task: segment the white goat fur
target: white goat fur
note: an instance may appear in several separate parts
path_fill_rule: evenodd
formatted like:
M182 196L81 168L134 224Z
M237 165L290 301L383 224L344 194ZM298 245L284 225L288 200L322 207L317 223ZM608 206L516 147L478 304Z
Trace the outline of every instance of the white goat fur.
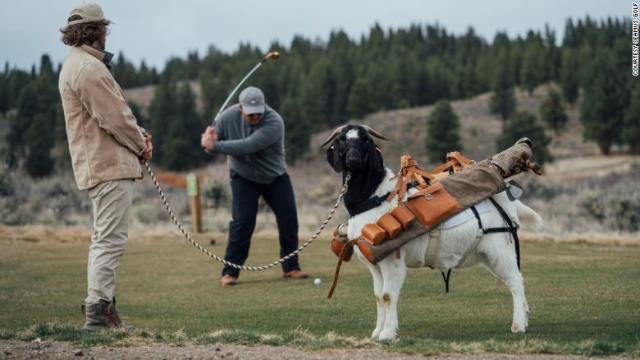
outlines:
M440 230L441 243L434 268L439 271L470 266L480 263L504 282L511 292L513 300L513 319L511 332L525 332L528 325L528 306L524 290L523 279L517 265L514 243L509 233L496 233L482 234L476 219L472 219L452 228ZM375 265L368 262L355 246L355 251L359 259L366 264L372 275L377 308L377 322L371 338L382 340L395 339L398 329L397 308L400 292L406 277L407 267L414 268L424 266L425 253L428 247L429 233L425 233L404 245L399 252L399 258L393 253ZM504 192L493 196L516 224L526 223L533 231L542 228L542 220L538 214L518 200L510 201ZM348 239L358 238L364 225L375 222L381 216L386 213L398 202L394 199L375 208L350 218L348 222ZM491 204L490 211L480 214L484 228L502 227L506 226L501 216ZM375 195L382 196L394 188L395 182L394 174L387 168L387 175L376 190Z

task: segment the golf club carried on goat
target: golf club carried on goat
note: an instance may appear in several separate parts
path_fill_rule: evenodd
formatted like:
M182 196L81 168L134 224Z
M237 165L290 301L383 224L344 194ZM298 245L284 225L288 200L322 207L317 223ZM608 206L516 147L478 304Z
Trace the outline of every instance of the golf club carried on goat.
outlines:
M264 63L269 60L278 59L280 55L278 51L271 51L266 54L244 77L237 85L232 91L221 106L212 123L214 127L217 120L237 91L248 78Z

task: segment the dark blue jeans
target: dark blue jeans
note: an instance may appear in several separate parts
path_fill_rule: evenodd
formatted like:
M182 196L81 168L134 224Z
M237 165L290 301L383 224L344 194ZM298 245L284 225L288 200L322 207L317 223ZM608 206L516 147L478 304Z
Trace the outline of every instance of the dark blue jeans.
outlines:
M240 265L244 264L248 256L252 234L255 228L259 197L262 196L275 215L278 227L280 248L280 257L287 255L295 250L298 246L298 224L294 193L289 176L287 173L277 177L269 184L260 184L246 179L236 174L232 174L231 179L232 201L232 219L229 224L229 237L224 260ZM295 256L281 264L284 272L299 269L298 257ZM224 266L222 275L229 275L238 276L240 271L228 266Z

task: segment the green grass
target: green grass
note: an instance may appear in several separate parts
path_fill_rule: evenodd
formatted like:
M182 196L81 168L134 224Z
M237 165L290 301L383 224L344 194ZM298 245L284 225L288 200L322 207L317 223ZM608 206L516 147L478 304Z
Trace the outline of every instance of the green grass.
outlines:
M370 277L365 267L356 260L343 265L340 282L333 300L325 299L336 263L325 238L320 240L302 253L301 263L312 279L301 281L283 280L279 269L256 273L242 272L239 286L224 289L217 283L221 268L176 236L162 238L132 237L118 272L117 285L118 307L124 321L137 327L133 333L117 331L89 335L80 331L83 319L78 308L84 297L88 241L12 241L0 238L0 339L33 339L37 337L75 342L83 345L104 344L124 344L140 341L211 343L220 342L250 344L289 345L312 349L354 347L378 347L391 351L428 354L447 352L481 353L486 352L604 355L619 354L640 355L640 247L623 247L524 242L522 267L531 311L528 333L515 335L510 333L512 303L510 294L502 283L480 267L452 272L451 293L445 295L440 273L427 269L411 270L402 292L399 312L400 322L399 341L380 344L367 339L375 324L375 308ZM261 236L254 238L249 264L269 263L277 253L277 241L274 237ZM219 254L224 254L224 244L209 247ZM320 286L313 286L313 276L324 279Z

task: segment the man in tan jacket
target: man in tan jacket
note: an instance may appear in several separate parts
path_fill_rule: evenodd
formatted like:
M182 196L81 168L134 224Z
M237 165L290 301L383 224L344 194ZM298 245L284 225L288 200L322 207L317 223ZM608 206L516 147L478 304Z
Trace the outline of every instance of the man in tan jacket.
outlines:
M59 84L74 175L79 190L87 190L93 204L93 232L89 251L87 271L88 284L87 295L82 306L85 317L84 329L89 331L121 326L121 322L115 307L115 273L126 246L128 238L129 210L132 202L134 181L142 178L141 161L148 161L152 155L151 136L138 126L135 118L126 102L122 91L109 70L109 62L114 55L104 51L109 20L105 19L99 5L83 3L71 11L67 26L61 30L63 42L71 47L60 74Z

